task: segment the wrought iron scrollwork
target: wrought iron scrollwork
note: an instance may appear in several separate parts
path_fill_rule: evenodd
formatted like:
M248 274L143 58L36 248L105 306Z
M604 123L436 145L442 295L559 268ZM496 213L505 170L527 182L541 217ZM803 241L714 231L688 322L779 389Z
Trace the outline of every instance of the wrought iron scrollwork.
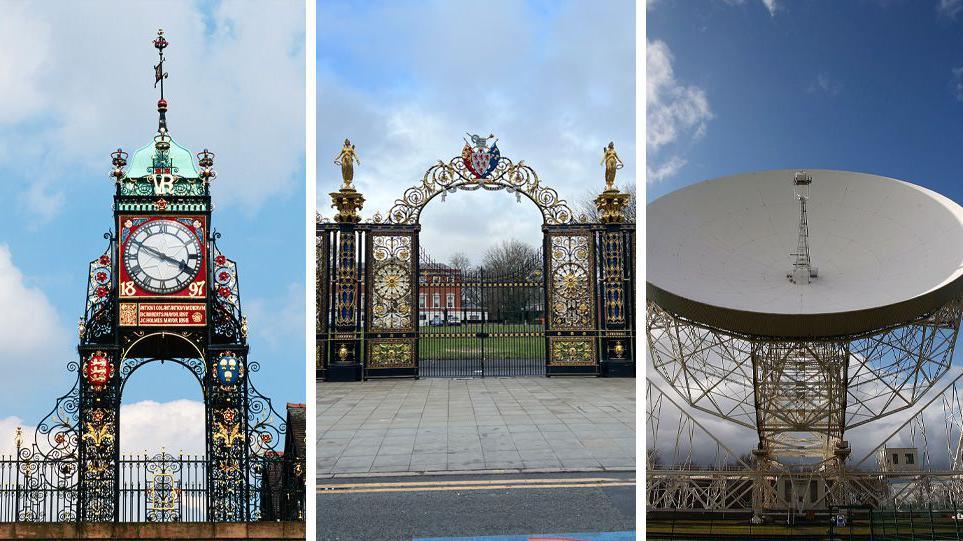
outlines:
M148 522L170 522L179 521L180 517L179 504L182 489L180 480L181 462L173 456L165 452L153 456L146 464L147 485L147 494L146 517Z
M404 235L373 235L371 240L372 244L372 293L371 321L372 329L401 331L414 329L414 317L412 307L413 283L412 237Z
M550 313L552 328L556 330L577 330L593 327L594 293L591 286L591 272L593 268L592 253L590 246L590 236L586 234L573 234L552 236L550 242Z
M224 343L243 343L247 335L246 323L242 315L236 262L226 257L217 247L216 240L220 238L220 233L215 232L211 243L212 249L212 285L211 289L214 301L212 305L212 321L214 334L218 341Z
M248 396L247 427L248 425L247 447L250 463L248 474L248 481L252 497L248 501L248 512L251 520L261 520L264 503L262 502L266 480L272 469L281 467L281 448L288 428L284 419L273 407L271 400L259 392L249 380L247 390ZM260 369L258 362L250 362L249 371L256 372Z
M78 333L81 343L88 344L98 343L112 336L114 321L114 304L111 293L114 286L114 263L111 256L113 249L113 238L111 232L106 232L103 237L108 241L108 246L103 254L89 263L89 270L86 305L84 315L79 324Z
M167 362L172 362L181 365L193 374L199 383L203 383L206 372L206 365L204 360L199 358L175 358L171 359L165 358L125 358L121 364L119 374L122 380L121 387L135 370L148 363L158 361L162 363Z
M468 168L463 157L459 156L446 162L440 161L426 171L421 183L406 190L401 198L397 199L386 216L376 214L372 219L373 223L412 224L418 223L421 211L430 200L441 194L458 190L472 191L480 189L491 191L504 190L524 196L533 202L539 208L545 224L571 224L576 218L567 202L559 197L558 192L552 188L542 185L535 170L522 161L515 163L507 157L499 156L493 169L481 178Z

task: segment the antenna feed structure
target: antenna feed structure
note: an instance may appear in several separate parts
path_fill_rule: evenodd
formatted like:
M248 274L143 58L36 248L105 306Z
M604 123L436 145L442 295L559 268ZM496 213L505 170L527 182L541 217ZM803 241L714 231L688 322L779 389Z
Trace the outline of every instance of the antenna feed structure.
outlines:
M812 183L812 176L803 169L795 173L793 178L794 194L800 205L800 219L798 229L797 247L795 252L790 254L794 259L792 272L787 273L787 279L791 282L798 285L807 285L818 276L818 268L811 265L809 238L808 219L806 205L810 197L810 187Z

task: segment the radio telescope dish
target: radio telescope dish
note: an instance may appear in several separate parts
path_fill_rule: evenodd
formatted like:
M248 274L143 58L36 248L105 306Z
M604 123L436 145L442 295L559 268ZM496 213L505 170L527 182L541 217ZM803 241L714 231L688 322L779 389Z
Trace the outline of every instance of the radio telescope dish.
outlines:
M751 505L757 520L765 510L808 510L853 502L852 486L840 482L851 450L846 432L916 405L949 370L963 311L963 208L940 194L913 184L875 175L831 170L796 171L786 169L729 176L692 185L655 200L647 206L647 296L646 337L652 366L689 406L757 432L758 439L752 450L753 473L733 474L734 486L752 487ZM666 486L704 490L706 481L686 465L674 473L660 475ZM857 497L873 506L887 498L882 484ZM813 486L805 498L783 496ZM673 499L682 493L672 487Z
M933 310L959 295L963 287L963 208L940 194L913 184L870 174L825 170L808 170L813 178L807 209L812 266L819 268L818 278L801 287L785 278L792 267L800 217L799 204L793 193L794 170L776 170L718 178L681 189L651 202L647 210L647 297L671 312L711 326L753 335L787 337L827 337L860 333L899 324Z

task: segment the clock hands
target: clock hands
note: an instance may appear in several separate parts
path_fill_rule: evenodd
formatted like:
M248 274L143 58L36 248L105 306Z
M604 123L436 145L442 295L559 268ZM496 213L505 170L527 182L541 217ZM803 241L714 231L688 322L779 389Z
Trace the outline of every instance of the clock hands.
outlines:
M144 250L153 255L177 265L179 269L189 274L193 270L186 264L188 263L172 257L156 249L141 243L139 245L140 249Z

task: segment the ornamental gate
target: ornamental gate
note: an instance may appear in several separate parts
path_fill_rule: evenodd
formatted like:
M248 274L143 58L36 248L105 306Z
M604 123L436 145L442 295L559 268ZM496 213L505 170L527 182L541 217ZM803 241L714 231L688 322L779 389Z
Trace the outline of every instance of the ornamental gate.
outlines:
M419 335L419 376L426 377L524 376L545 375L545 309L543 259L538 257L509 268L477 267L459 269L442 263L436 263L422 253L419 277L418 317Z
M496 143L474 135L457 157L430 167L419 184L407 189L384 217L378 212L363 224L359 215L365 197L351 186L356 151L348 140L337 158L345 184L330 196L337 211L333 224L319 216L317 227L317 339L316 362L318 378L330 381L352 381L375 377L471 377L533 375L569 375L634 376L634 267L635 241L634 216L627 218L625 210L631 196L614 188L615 170L622 165L610 143L605 154L607 188L595 199L597 214L595 220L575 215L554 189L544 186L531 166L501 156ZM503 190L534 202L543 216L543 241L540 258L522 262L509 269L456 268L433 261L419 247L420 215L427 203L439 195L481 189L489 191Z
M78 360L68 363L68 370L76 374L75 383L37 427L30 443L18 428L15 456L0 459L0 520L104 522L133 521L190 521L229 522L303 519L304 491L304 445L251 381L260 364L249 359L248 328L241 306L237 265L218 248L219 233L213 232L210 186L215 177L213 153L205 150L196 156L173 140L167 129L167 103L163 96L165 38L160 31L154 43L161 59L155 68L161 88L157 135L130 158L121 148L112 153L114 231L106 233L107 249L89 264L86 306L78 326ZM205 413L204 453L198 457L164 452L133 456L120 454L121 398L126 383L138 368L157 361L173 363L189 370L203 390ZM287 417L303 427L303 415L289 409Z

